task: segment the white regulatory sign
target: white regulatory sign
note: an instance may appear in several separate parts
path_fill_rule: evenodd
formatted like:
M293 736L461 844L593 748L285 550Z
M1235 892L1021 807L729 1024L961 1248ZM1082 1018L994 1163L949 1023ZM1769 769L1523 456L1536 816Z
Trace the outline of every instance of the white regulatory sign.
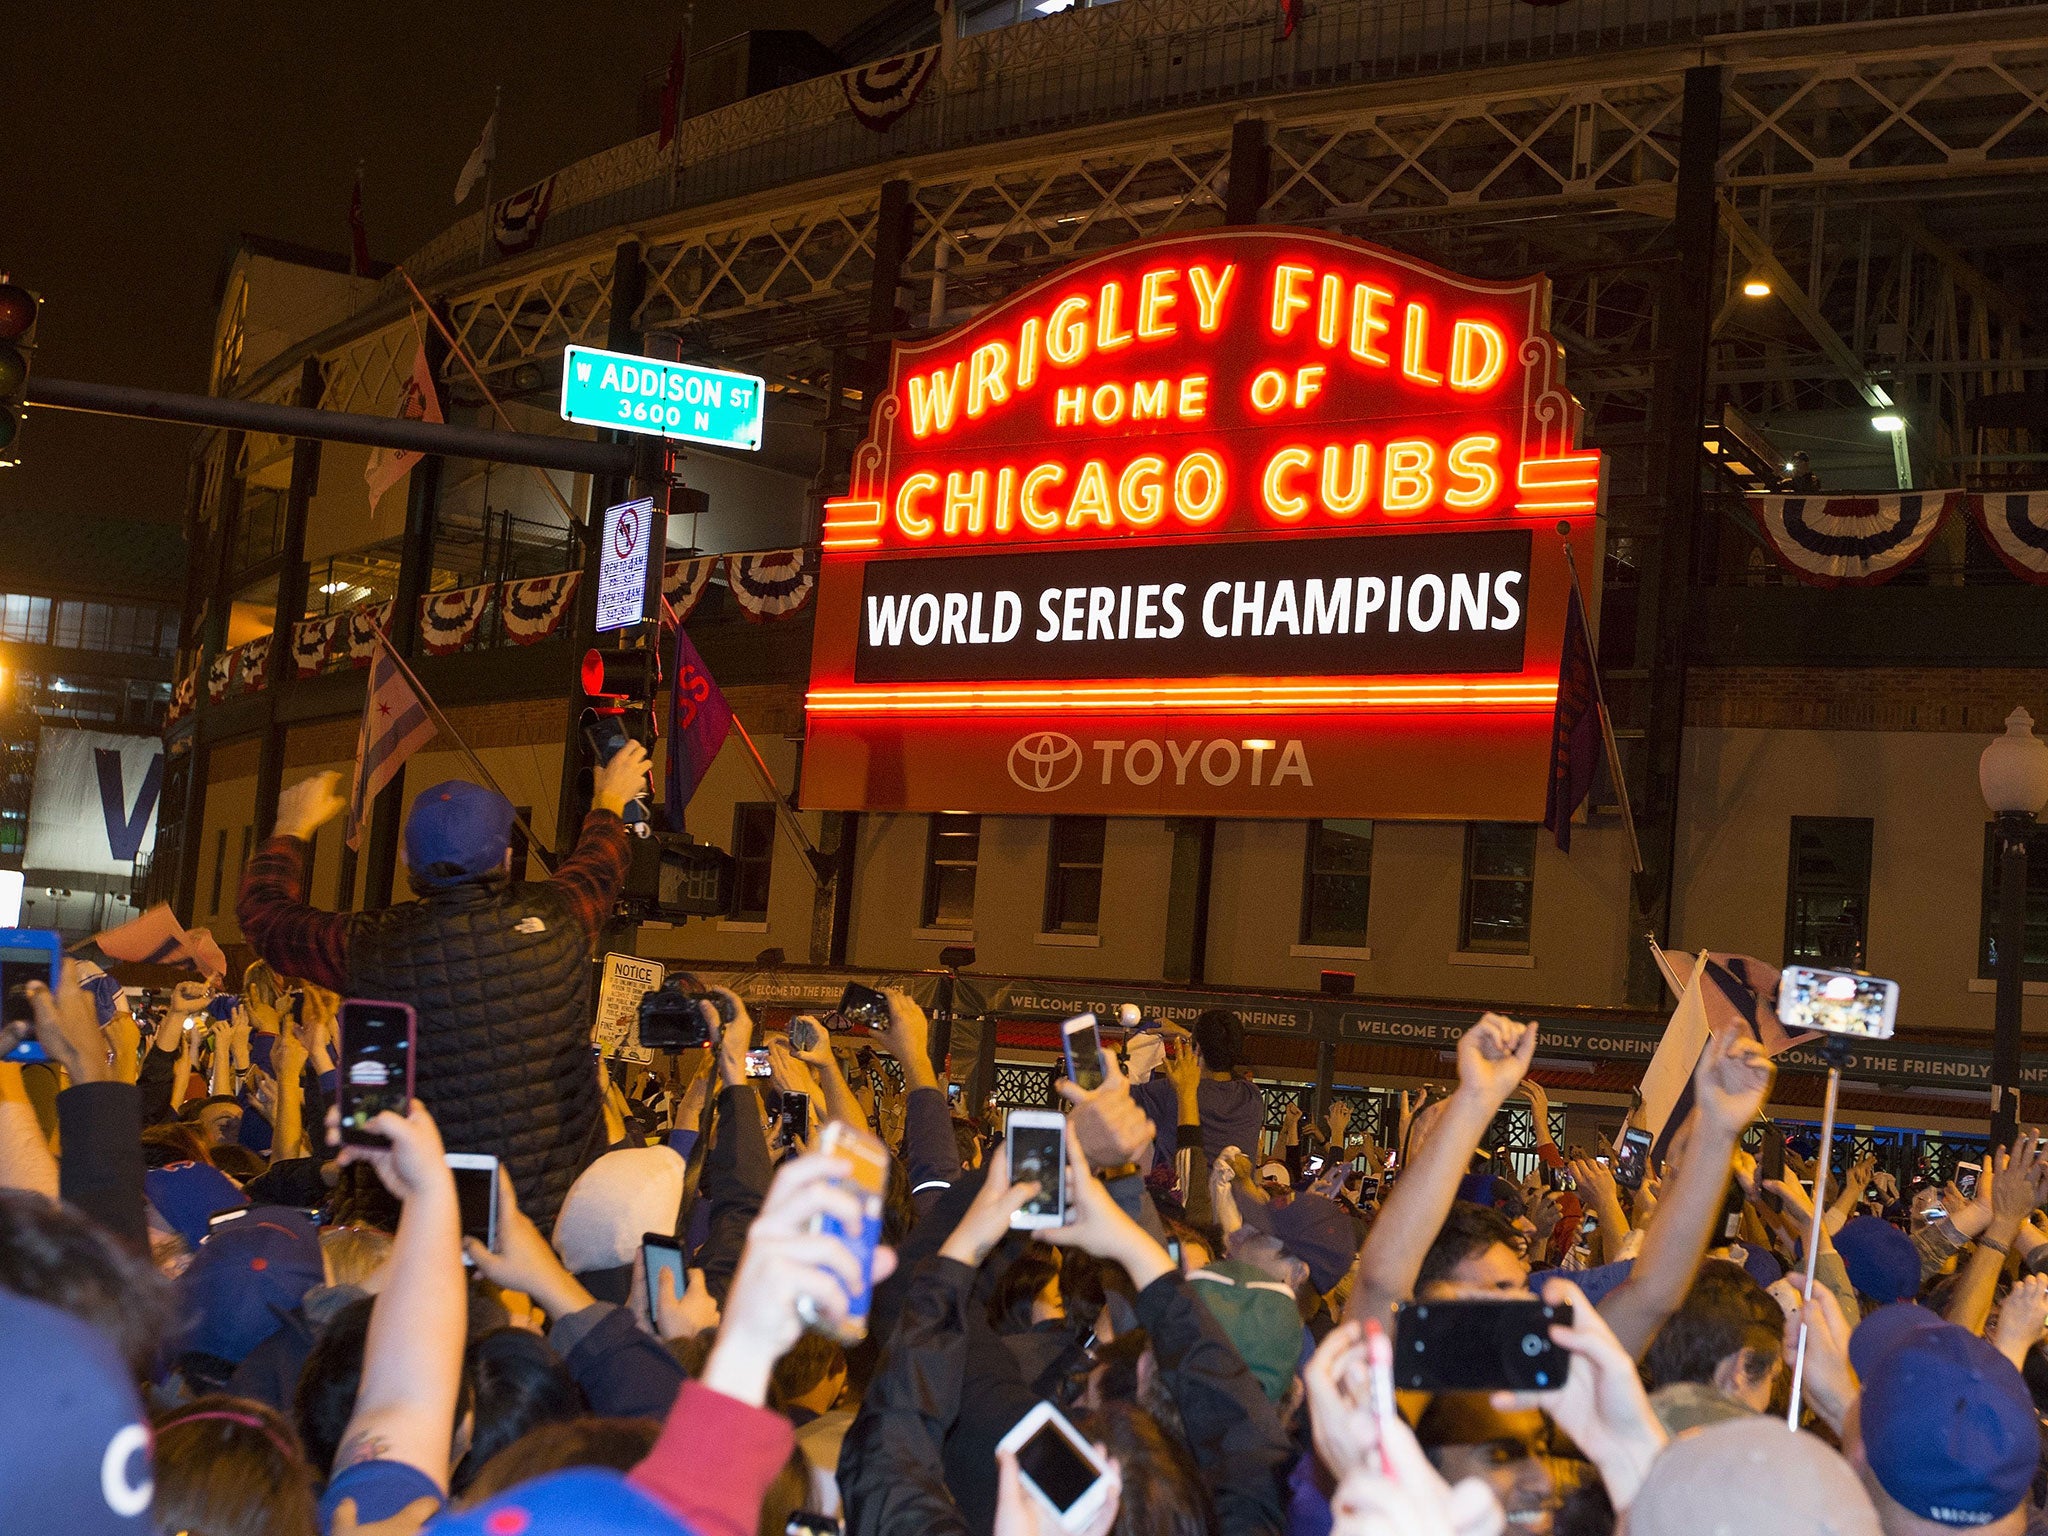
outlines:
M602 1055L643 1063L651 1061L651 1053L639 1045L637 1021L639 1002L644 992L661 988L665 969L659 961L615 953L605 954L592 1037Z
M644 498L608 507L604 513L603 544L599 571L595 629L600 632L617 630L639 622L645 617L645 600L651 530L654 522L652 499Z

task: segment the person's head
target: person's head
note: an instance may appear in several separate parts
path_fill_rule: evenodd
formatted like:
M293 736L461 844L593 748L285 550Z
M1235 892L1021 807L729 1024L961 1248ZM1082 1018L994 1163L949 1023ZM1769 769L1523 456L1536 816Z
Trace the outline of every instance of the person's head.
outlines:
M458 1502L461 1508L472 1508L518 1485L570 1468L593 1467L627 1473L650 1453L659 1435L660 1425L652 1419L584 1417L540 1424L484 1462L472 1477Z
M207 1395L158 1416L154 1423L156 1486L153 1510L161 1531L203 1533L207 1536L312 1536L316 1529L314 1480L290 1426L267 1404L226 1395Z
M1427 1252L1418 1275L1415 1294L1418 1300L1439 1300L1507 1294L1528 1295L1528 1266L1522 1255L1518 1234L1505 1216L1491 1208L1459 1200L1454 1205Z
M1515 1532L1548 1536L1559 1502L1568 1488L1561 1482L1550 1449L1548 1425L1540 1411L1502 1411L1493 1407L1487 1394L1478 1392L1439 1392L1432 1397L1416 1426L1417 1439L1446 1481L1454 1484L1473 1476L1490 1486Z
M217 1213L250 1205L249 1199L232 1179L206 1161L172 1164L144 1172L144 1189L150 1210L163 1227L180 1235L189 1250L196 1251L208 1235L211 1218Z
M831 1408L845 1385L848 1373L845 1352L839 1344L819 1334L808 1331L799 1336L798 1342L777 1362L770 1380L770 1404L783 1413L798 1409L817 1415Z
M467 1453L451 1474L451 1487L458 1492L467 1488L473 1475L491 1458L542 1423L573 1421L588 1411L585 1396L559 1356L539 1336L514 1326L484 1334L469 1343L469 1368L474 1380L475 1420Z
M35 1193L0 1189L0 1290L39 1301L74 1316L109 1340L138 1382L151 1377L176 1313L171 1287L145 1259L131 1253L94 1222Z
M1853 1471L1840 1455L1811 1434L1789 1432L1777 1416L1748 1415L1684 1433L1656 1457L1628 1513L1628 1536L1697 1536L1706 1532L1740 1532L1744 1536L1880 1536L1879 1518Z
M1060 1261L1052 1249L1034 1243L1002 1270L992 1289L986 1309L990 1325L1002 1334L1020 1333L1049 1318L1063 1315L1060 1300Z
M1762 1412L1769 1406L1772 1382L1781 1355L1783 1311L1741 1266L1722 1259L1704 1260L1682 1305L1663 1325L1645 1355L1644 1365L1653 1388L1680 1382L1708 1383L1755 1411Z
M1200 1014L1195 1023L1193 1035L1203 1070L1215 1072L1230 1072L1235 1070L1243 1058L1243 1026L1237 1015L1227 1010L1211 1009Z
M234 1143L239 1134L243 1111L240 1102L231 1095L211 1095L180 1108L178 1115L180 1121L194 1128L208 1150Z
M1283 1403L1296 1383L1296 1369L1302 1353L1303 1330L1295 1292L1250 1264L1225 1260L1195 1272L1189 1282L1272 1402Z
M963 1171L972 1171L980 1167L983 1157L983 1144L979 1130L972 1121L955 1116L950 1120L956 1149Z
M294 1395L293 1420L310 1465L322 1476L331 1467L355 1404L363 1364L365 1343L374 1299L366 1297L346 1305L333 1316L308 1355L301 1370Z
M563 1203L553 1229L553 1243L569 1270L581 1276L622 1270L625 1283L630 1287L632 1271L639 1264L643 1237L650 1232L673 1232L684 1192L686 1161L669 1146L624 1148L599 1157L576 1179Z
M209 1149L198 1126L182 1122L166 1122L146 1128L142 1133L141 1140L145 1169L158 1170L180 1163L207 1163Z
M183 1325L177 1343L180 1367L188 1380L208 1389L224 1385L234 1366L272 1335L309 1290L324 1283L324 1263L316 1223L301 1210L257 1205L222 1223L202 1242L178 1283Z
M1888 1536L1920 1536L1960 1528L1981 1529L2005 1536L2025 1528L2028 1492L2041 1454L2041 1432L2028 1391L2018 1370L1990 1343L1914 1304L1881 1307L1862 1320L1850 1338L1849 1354L1863 1390L1843 1429L1844 1452L1859 1471Z
M1185 1222L1166 1218L1163 1223L1169 1238L1180 1243L1180 1264L1183 1275L1210 1264L1220 1250L1221 1244L1203 1231Z
M1847 1221L1835 1235L1835 1246L1851 1282L1866 1310L1914 1298L1921 1288L1920 1256L1911 1239L1900 1229L1879 1217L1861 1216Z
M215 1167L244 1186L266 1173L269 1165L264 1157L240 1143L228 1143L212 1147L209 1154Z
M1207 1489L1181 1441L1166 1434L1152 1417L1130 1402L1108 1402L1077 1424L1082 1433L1104 1446L1121 1470L1123 1489L1111 1536L1207 1536L1217 1528L1217 1518Z
M465 781L449 780L426 788L414 799L404 829L404 848L408 879L419 894L507 876L510 866L510 834L515 820L513 806L499 793Z
M339 1227L324 1232L320 1239L326 1266L327 1284L373 1289L379 1281L379 1274L390 1255L393 1240L389 1234L365 1227Z
M134 1379L107 1336L78 1316L28 1296L0 1292L0 1361L6 1385L0 1399L0 1522L8 1531L61 1533L65 1536L147 1536L159 1529L149 1516L153 1487L150 1440ZM6 1213L0 1210L0 1233L7 1229Z

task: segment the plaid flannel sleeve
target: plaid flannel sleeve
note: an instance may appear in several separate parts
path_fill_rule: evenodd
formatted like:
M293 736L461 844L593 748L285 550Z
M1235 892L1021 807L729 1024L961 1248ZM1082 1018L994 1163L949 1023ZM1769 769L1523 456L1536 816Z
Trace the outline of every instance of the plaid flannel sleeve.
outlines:
M593 811L585 817L575 848L563 859L551 882L568 902L584 932L587 945L594 950L604 925L614 907L630 866L630 837L620 816L608 811Z
M346 991L350 914L323 912L307 904L309 844L298 838L274 836L259 846L243 872L235 912L247 942L277 973L304 979L337 991Z

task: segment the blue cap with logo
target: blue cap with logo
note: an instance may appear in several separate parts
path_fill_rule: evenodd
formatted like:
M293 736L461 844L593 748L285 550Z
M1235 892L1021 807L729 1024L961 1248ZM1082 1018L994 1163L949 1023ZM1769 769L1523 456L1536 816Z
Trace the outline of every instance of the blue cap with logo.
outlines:
M137 1391L113 1344L78 1318L38 1301L0 1290L0 1360L5 1362L6 1391L0 1393L0 1516L0 1528L10 1532L62 1532L66 1536L146 1536L157 1529L150 1518L153 1483L150 1437Z
M428 889L458 884L496 871L502 864L509 847L515 809L502 794L465 781L451 779L423 790L414 800L404 828L406 863L413 884Z
M1933 1523L1961 1528L1985 1525L2010 1513L2027 1497L2041 1452L2041 1434L2031 1398L2019 1371L1992 1344L1910 1302L1877 1308L1853 1332L1848 1352L1862 1382L1861 1433L1866 1460L1879 1485L1905 1510Z
M1860 1216L1845 1223L1835 1237L1835 1244L1854 1289L1882 1306L1910 1299L1918 1294L1921 1278L1919 1254L1911 1239L1897 1227L1877 1216Z
M145 1172L144 1179L146 1197L166 1225L183 1237L190 1248L197 1249L207 1234L209 1217L217 1211L249 1205L248 1198L231 1178L209 1164L187 1160Z
M305 1211L280 1206L252 1206L212 1229L179 1280L179 1294L186 1322L177 1347L238 1363L280 1327L284 1316L300 1303L307 1291L324 1283L325 1273L317 1226Z
M690 1528L650 1494L616 1472L607 1469L577 1468L539 1477L457 1514L442 1515L431 1527L436 1536L643 1536L689 1536Z

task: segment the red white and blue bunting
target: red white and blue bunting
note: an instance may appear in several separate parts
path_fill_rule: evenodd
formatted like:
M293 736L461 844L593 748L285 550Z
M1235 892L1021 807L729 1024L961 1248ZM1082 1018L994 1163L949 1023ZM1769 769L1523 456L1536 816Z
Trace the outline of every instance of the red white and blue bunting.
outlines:
M666 562L663 569L662 591L677 622L687 621L709 587L712 574L720 559L716 555Z
M501 254L518 254L531 248L539 241L550 210L555 177L551 176L501 200L491 207L491 236Z
M264 683L272 637L266 635L247 642L236 650L235 683L238 692L260 691Z
M345 611L348 622L345 641L348 659L352 668L365 668L369 665L378 640L378 630L388 634L394 600L387 600L380 604L358 605Z
M1746 499L1777 559L1804 582L1820 586L1877 584L1891 579L1921 555L1943 518L1963 496L1961 491L1933 491L1861 496L1752 495Z
M304 679L319 675L329 659L336 629L343 619L343 614L302 619L293 628L293 658L296 678Z
M500 602L504 636L519 645L532 644L553 634L573 607L581 576L581 571L569 571L550 576L503 584Z
M442 655L458 652L473 638L497 588L493 582L466 588L423 594L419 601L420 642L427 654Z
M818 564L815 550L801 548L725 556L728 585L748 619L758 621L775 618L799 610L809 601L815 588Z
M910 109L939 64L940 48L933 46L842 72L839 79L849 104L858 120L871 131L885 131Z
M234 674L235 654L230 651L223 651L214 656L208 668L207 685L208 698L216 704L225 698L229 684Z
M2036 583L2048 583L2048 492L1994 493L1971 496L1972 511L1986 540L2003 561L2021 579Z

